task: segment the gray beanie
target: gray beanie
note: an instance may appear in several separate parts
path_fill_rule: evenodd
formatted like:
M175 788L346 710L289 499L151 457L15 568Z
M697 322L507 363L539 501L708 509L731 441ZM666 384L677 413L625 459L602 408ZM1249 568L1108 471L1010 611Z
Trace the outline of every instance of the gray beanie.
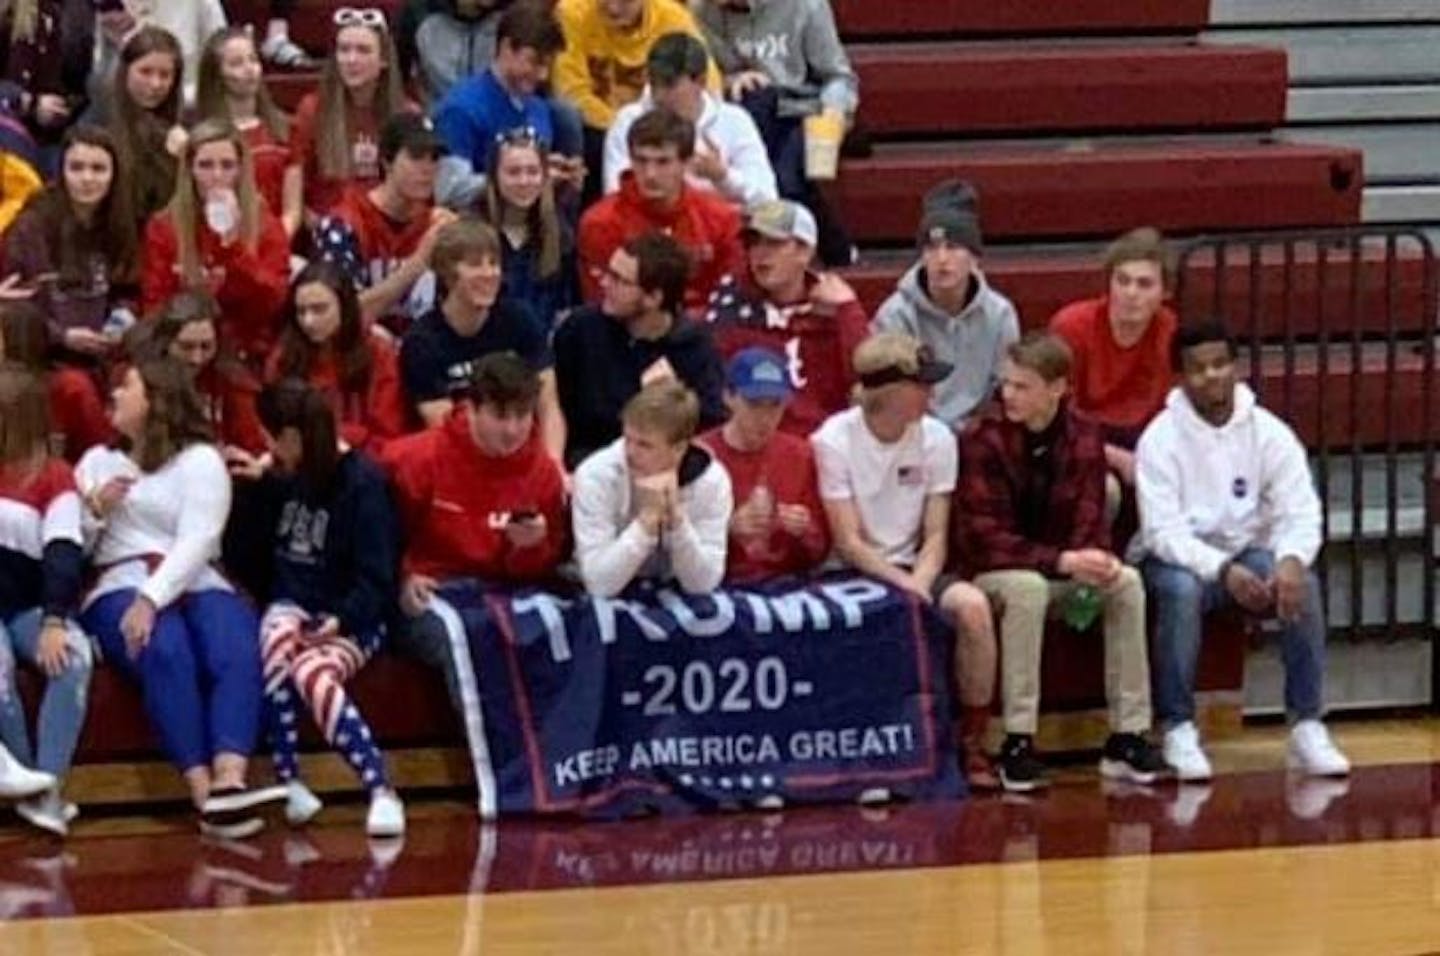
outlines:
M945 240L963 246L977 256L983 254L983 242L978 209L978 197L973 187L965 181L954 179L941 182L929 190L922 201L922 213L916 243L922 249L933 241Z

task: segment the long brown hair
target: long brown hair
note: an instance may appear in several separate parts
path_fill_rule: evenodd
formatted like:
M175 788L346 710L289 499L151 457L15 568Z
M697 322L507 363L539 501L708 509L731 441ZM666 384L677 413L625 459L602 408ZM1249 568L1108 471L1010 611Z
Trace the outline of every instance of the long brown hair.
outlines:
M278 372L281 377L308 380L322 347L315 344L299 325L296 302L297 292L305 285L318 284L327 288L338 298L340 317L339 327L328 347L336 357L341 389L345 396L365 397L369 388L373 364L357 292L353 283L343 268L331 260L314 260L302 269L290 286L278 348Z
M106 277L111 286L134 284L139 279L139 238L126 167L113 137L101 127L83 124L70 128L64 135L61 148L61 172L57 179L29 201L26 213L38 217L50 255L49 260L59 273L60 289L88 288L93 281L92 264L97 256L106 263ZM76 214L64 183L64 158L77 146L87 146L102 150L110 156L113 171L111 187L87 225Z
M504 213L508 206L500 192L498 172L506 150L530 149L535 152L543 172L544 182L539 199L526 213L527 244L538 243L539 255L535 264L535 278L548 279L557 275L561 269L562 241L562 229L557 211L552 180L549 173L544 149L536 136L527 129L502 135L491 154L484 197L486 217L497 231L503 231Z
M320 173L335 180L349 178L352 173L352 158L346 108L352 96L340 77L336 55L333 49L322 68L319 83L319 97L316 138ZM335 38L346 29L366 29L377 37L385 63L378 81L372 110L379 126L387 118L404 110L406 103L397 62L398 58L393 38L388 27L374 27L361 24L350 24L336 27Z
M176 172L176 161L164 147L169 130L179 121L183 80L183 54L178 40L168 31L149 24L135 31L122 49L112 85L110 129L130 177L133 209L138 219L143 219L163 206L173 190ZM175 78L171 91L156 110L146 110L131 99L127 87L127 77L132 64L154 52L169 55L174 62Z
M201 227L200 203L191 167L200 148L216 142L229 142L235 147L240 164L240 172L236 190L240 214L240 240L252 254L257 249L261 217L251 158L243 137L227 118L213 118L202 121L191 130L178 174L173 196L167 208L177 235L180 271L184 283L193 288L204 287L205 277L199 249L199 231Z
M140 446L133 450L136 462L144 472L155 472L191 445L214 442L214 434L188 368L180 361L167 357L149 357L135 365L145 388L148 408Z
M227 26L217 31L207 40L199 59L197 91L197 114L200 119L231 118L222 66L224 48L232 40L243 39L257 50L251 26ZM274 102L263 76L256 95L256 115L275 140L285 143L289 138L289 120Z
M49 341L46 316L40 308L27 299L0 303L0 357L6 362L17 363L43 375L47 368Z
M44 378L33 369L17 362L0 361L0 471L27 467L41 462L48 453L50 432L48 392Z

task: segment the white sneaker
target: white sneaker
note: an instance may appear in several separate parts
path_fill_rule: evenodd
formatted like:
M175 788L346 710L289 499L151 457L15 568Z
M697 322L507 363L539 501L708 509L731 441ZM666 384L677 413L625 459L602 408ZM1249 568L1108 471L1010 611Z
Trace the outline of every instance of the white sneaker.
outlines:
M285 815L287 823L296 827L307 825L323 809L323 802L301 781L297 779L286 783L286 796Z
M1308 719L1297 722L1291 729L1287 759L1287 767L1310 776L1335 777L1348 775L1351 769L1349 761L1334 744L1327 730L1319 720Z
M57 790L52 789L42 794L17 804L15 808L18 815L32 826L63 838L68 835L68 824L78 813L78 809L62 800Z
M58 783L53 775L33 770L23 765L7 748L0 746L0 798L19 799L33 797L55 788Z
M1170 728L1164 735L1163 748L1164 759L1175 771L1177 779L1182 782L1201 782L1210 780L1213 775L1212 767L1200 744L1198 731L1194 723L1188 721Z
M405 830L405 817L404 806L398 795L393 789L379 789L372 796L366 822L366 833L373 837L394 837L402 835Z

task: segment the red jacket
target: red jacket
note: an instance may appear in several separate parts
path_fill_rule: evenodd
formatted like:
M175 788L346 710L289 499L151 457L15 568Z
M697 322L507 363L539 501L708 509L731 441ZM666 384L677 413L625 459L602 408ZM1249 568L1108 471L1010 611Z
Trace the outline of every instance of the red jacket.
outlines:
M256 188L273 213L278 216L284 213L284 182L287 170L292 163L292 151L289 142L278 140L264 122L259 122L243 131L242 136L251 152Z
M102 397L96 374L88 370L61 365L48 372L47 381L52 431L63 438L65 458L73 464L91 447L110 443L115 434L106 411L106 403Z
M215 431L217 443L222 446L233 445L254 454L262 454L268 450L256 404L262 385L246 369L233 362L222 364L213 363L197 375L195 384L206 409L207 417Z
M761 483L768 487L775 505L802 505L810 511L811 531L802 537L791 536L776 526L767 542L759 543L730 535L725 581L744 583L807 574L816 568L829 555L830 543L827 523L819 495L817 473L813 450L807 439L778 431L768 445L758 453L742 452L732 447L723 437L723 426L703 434L699 440L723 464L730 476L736 509L744 506Z
M457 410L442 427L389 442L381 458L394 486L407 545L402 564L406 574L418 573L439 578L473 577L495 583L546 581L564 556L567 538L567 518L562 475L535 431L519 452L503 460L484 455L472 440L467 411ZM543 516L547 526L546 540L536 547L515 549L503 532L511 513L530 510Z
M994 416L978 420L960 436L961 465L952 508L952 565L967 577L996 570L1036 570L1049 577L1059 577L1058 564L1062 551L1089 548L1109 550L1111 543L1105 516L1105 483L1107 471L1102 433L1098 423L1070 409L1067 403L1060 408L1051 454L1053 478L1046 489L1038 483L1026 442L1026 427ZM1027 530L1027 513L1033 517L1032 527Z
M786 357L794 393L780 427L793 435L808 437L831 415L850 407L854 377L851 358L857 345L868 336L868 318L861 303L855 300L830 311L814 305L808 300L783 306L769 302L758 288L732 280L721 283L712 293L704 318L710 323L718 350L726 361L745 348L762 345ZM807 279L807 289L817 280L813 275Z
M399 375L397 354L393 344L371 335L366 341L372 362L368 388L364 396L341 392L339 371L332 353L326 351L312 365L307 376L308 383L325 393L336 413L341 437L351 448L362 449L377 457L385 443L407 432L408 410ZM279 364L280 354L278 348L268 359L265 379L272 383L283 377Z
M1059 310L1050 321L1050 330L1065 339L1072 351L1073 361L1070 380L1076 407L1105 425L1108 440L1132 449L1149 421L1162 410L1174 380L1169 353L1178 322L1175 312L1167 306L1161 306L1141 339L1128 349L1117 346L1110 327L1108 295L1100 298L1074 302Z
M260 211L260 228L254 253L241 241L224 247L216 234L202 223L198 227L200 254L209 291L216 297L220 310L220 336L223 343L248 360L263 361L277 339L289 278L289 242L279 218L262 205ZM185 287L180 272L177 232L168 212L163 211L152 217L146 228L142 253L141 310L146 316Z
M608 266L612 254L628 240L652 230L671 234L691 255L692 271L685 298L686 309L702 309L711 292L726 275L738 275L745 265L740 237L741 221L739 212L728 201L684 186L677 206L665 211L641 197L632 172L623 173L620 189L595 203L580 220L578 239L582 293L586 301L599 302L600 294L598 275Z

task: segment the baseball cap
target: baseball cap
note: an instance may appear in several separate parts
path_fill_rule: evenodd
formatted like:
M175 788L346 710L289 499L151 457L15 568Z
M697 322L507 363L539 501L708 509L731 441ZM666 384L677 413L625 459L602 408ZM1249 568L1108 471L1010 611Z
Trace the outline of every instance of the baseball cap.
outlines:
M803 205L785 200L769 200L756 205L748 214L744 231L779 240L795 239L811 247L816 246L818 239L818 228L813 214Z
M444 142L437 133L431 120L423 115L407 111L403 111L389 117L382 126L379 138L380 155L387 163L392 162L402 151L414 157L442 157L447 151Z
M877 388L901 382L933 385L945 380L954 370L954 365L934 359L931 349L910 336L899 333L880 333L865 340L856 348L853 359L853 367L859 384L865 388Z
M749 401L780 401L790 398L793 393L785 360L778 352L762 347L751 347L742 350L734 355L727 366L726 381L727 388Z

